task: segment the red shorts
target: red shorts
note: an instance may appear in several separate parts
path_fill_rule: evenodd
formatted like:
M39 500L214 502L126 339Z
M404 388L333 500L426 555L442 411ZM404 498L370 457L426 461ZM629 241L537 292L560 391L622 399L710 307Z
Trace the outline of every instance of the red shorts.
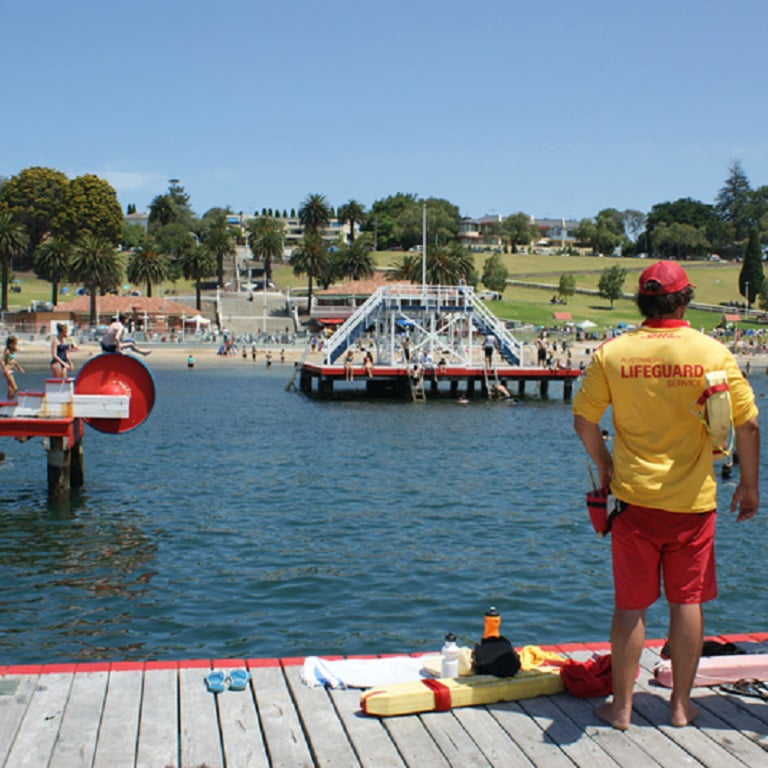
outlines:
M670 604L701 604L717 597L714 545L716 515L714 510L704 513L675 513L653 508L630 505L614 520L611 531L613 572L615 591L615 608L622 610L644 610L657 600L661 593L661 579L663 575L665 597Z

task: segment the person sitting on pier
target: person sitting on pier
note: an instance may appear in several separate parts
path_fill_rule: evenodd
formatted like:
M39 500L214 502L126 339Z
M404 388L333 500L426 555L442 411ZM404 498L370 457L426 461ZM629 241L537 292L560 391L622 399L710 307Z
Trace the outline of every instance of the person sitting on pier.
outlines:
M353 368L354 354L353 350L351 348L347 350L344 361L345 375L345 381L354 381L354 372Z
M123 353L126 348L145 356L150 354L152 350L143 350L136 346L135 341L129 338L123 338L125 333L126 329L123 323L124 318L122 314L118 313L111 322L101 340L101 347L104 352L112 353L116 352Z
M425 350L422 355L421 360L421 365L424 375L432 376L430 377L435 381L435 368L433 358L429 352Z
M18 340L15 335L9 335L6 340L6 344L2 358L2 372L7 382L7 399L11 400L15 397L18 390L13 373L14 369L21 373L25 372L16 359Z
M57 331L56 337L52 340L51 349L51 360L50 365L53 378L64 379L67 375L67 371L74 371L74 365L70 358L70 350L77 349L75 345L67 341L69 331L68 326L64 323L57 323L56 327Z
M373 357L370 351L367 351L364 358L364 367L368 378L373 378L373 372L374 362Z

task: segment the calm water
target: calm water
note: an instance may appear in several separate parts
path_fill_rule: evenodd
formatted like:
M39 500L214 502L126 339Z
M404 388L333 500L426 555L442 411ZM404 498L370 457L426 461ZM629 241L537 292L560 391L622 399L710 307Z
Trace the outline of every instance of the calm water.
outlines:
M571 431L571 414L556 386L548 403L530 399L521 407L477 401L464 408L453 403L317 402L284 390L291 368L276 366L270 371L239 360L209 361L191 371L154 369L158 398L150 419L135 431L114 437L87 429L85 440L86 488L70 504L54 506L46 501L45 455L38 440L20 444L5 438L0 445L8 457L0 466L0 663L83 660L379 653L437 649L448 630L468 644L479 638L484 610L494 604L502 611L502 630L515 644L607 639L612 600L608 543L597 539L589 525L582 495L587 485L585 453ZM720 515L718 551L721 597L706 610L708 632L765 630L766 515L737 526L726 511ZM665 636L666 611L662 601L649 614L649 636ZM768 376L752 376L759 396L768 391ZM725 510L734 484L721 484L721 510ZM27 374L22 385L33 389L43 374Z

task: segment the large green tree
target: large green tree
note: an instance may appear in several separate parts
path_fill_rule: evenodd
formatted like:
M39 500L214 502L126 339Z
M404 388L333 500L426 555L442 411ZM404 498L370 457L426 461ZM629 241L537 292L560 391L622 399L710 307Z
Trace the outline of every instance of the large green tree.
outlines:
M307 196L300 207L298 215L300 222L304 228L305 232L311 235L322 234L330 223L332 216L332 212L325 196L324 195L315 193Z
M145 284L147 297L152 297L152 286L157 285L169 279L171 273L171 269L168 259L158 250L153 238L149 235L139 247L135 248L128 258L126 273L127 279L134 284Z
M598 291L600 296L609 300L611 309L613 309L614 301L622 297L623 293L623 285L629 270L616 265L603 269L600 276L598 284Z
M355 224L361 224L365 218L365 207L353 198L346 203L339 207L337 212L339 220L349 223L349 239L350 243L355 242Z
M374 247L378 250L384 250L403 245L400 241L400 232L398 221L401 214L409 207L416 204L417 199L414 194L406 193L399 193L374 202L362 226L362 230L369 232L374 236Z
M202 296L201 281L216 274L216 256L205 245L193 244L193 246L184 252L181 261L183 274L186 279L194 280L196 293L196 308L199 313L202 308Z
M477 277L472 256L457 242L452 242L435 246L428 245L426 259L422 261L421 255L413 253L404 253L395 265L394 271L391 276L394 279L404 279L416 283L421 283L423 277L428 285L458 285L460 280L464 280L468 284L476 285ZM421 272L425 266L426 272L424 277Z
M329 271L329 260L328 247L319 232L305 229L305 233L300 243L291 254L289 261L292 267L294 274L298 276L307 275L308 285L308 294L307 312L311 311L312 303L313 280L320 277Z
M247 235L246 239L248 246L256 260L262 260L265 278L264 287L266 291L268 281L272 279L273 265L274 260L282 259L285 245L285 225L281 220L267 216L259 216L248 221L246 225Z
M29 167L7 180L0 191L0 207L11 211L16 222L24 226L28 238L21 267L26 267L32 264L36 248L46 235L54 231L54 219L60 215L65 205L65 191L69 183L65 174L59 171L43 167Z
M232 227L227 220L226 214L221 211L217 211L204 220L200 233L201 239L211 253L215 254L217 265L217 279L220 287L224 287L224 260L226 256L236 257L236 238ZM238 281L238 274L237 265L233 263L233 279L236 285Z
M89 307L89 321L91 325L96 325L97 319L96 296L101 292L107 292L115 290L121 284L124 273L124 266L123 259L111 242L90 232L86 232L76 244L70 266L70 273L73 280L82 283L86 289L90 298Z
M664 223L659 224L654 228L651 240L654 254L661 258L670 259L686 260L697 256L703 257L710 245L703 228L694 226L686 223L673 222L668 224Z
M24 253L27 247L29 238L25 227L16 218L14 214L7 210L0 210L0 258L1 310L8 311L8 287L13 259Z
M58 300L58 288L60 283L67 280L74 248L72 242L65 237L48 236L40 244L37 249L34 265L35 272L38 277L52 283L52 303L56 304Z
M108 182L92 174L85 174L70 181L64 191L62 208L53 221L55 232L74 242L86 234L90 234L99 239L117 245L122 237L123 223L123 214L114 189Z
M747 238L750 228L757 226L756 214L752 190L746 175L739 161L734 161L730 167L728 177L718 194L716 202L716 210L722 220L732 223L734 230L734 236L736 240L743 240Z
M753 227L749 232L748 241L742 266L739 275L738 281L739 293L746 298L748 307L752 304L761 291L765 280L762 263L762 252L758 229Z
M372 253L372 244L370 235L366 233L348 244L342 244L332 255L333 272L335 277L356 280L368 278L375 274L376 263Z
M507 249L514 253L518 253L518 246L527 246L539 235L535 225L532 221L531 216L523 212L519 212L505 217L492 228L495 235L499 236Z
M506 287L508 275L508 270L504 264L499 254L494 254L485 261L482 277L482 283L489 289L496 292L503 293Z

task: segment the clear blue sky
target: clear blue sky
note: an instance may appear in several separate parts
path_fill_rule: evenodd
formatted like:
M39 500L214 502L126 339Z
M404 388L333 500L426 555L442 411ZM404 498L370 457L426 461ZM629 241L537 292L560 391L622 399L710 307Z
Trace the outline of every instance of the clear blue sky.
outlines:
M0 77L0 175L8 177L33 164L55 168L71 177L91 172L111 182L122 204L134 203L140 212L177 177L185 188L198 215L217 205L251 213L262 208L296 209L309 193L322 193L334 207L352 198L366 205L398 191L447 198L467 216L524 211L539 217L583 218L607 207L648 211L653 204L686 196L713 203L733 161L739 160L753 187L768 185L767 2L763 0L649 0L642 2L607 0L476 0L231 0L222 4L197 0L76 0L34 0L28 3L4 3Z

